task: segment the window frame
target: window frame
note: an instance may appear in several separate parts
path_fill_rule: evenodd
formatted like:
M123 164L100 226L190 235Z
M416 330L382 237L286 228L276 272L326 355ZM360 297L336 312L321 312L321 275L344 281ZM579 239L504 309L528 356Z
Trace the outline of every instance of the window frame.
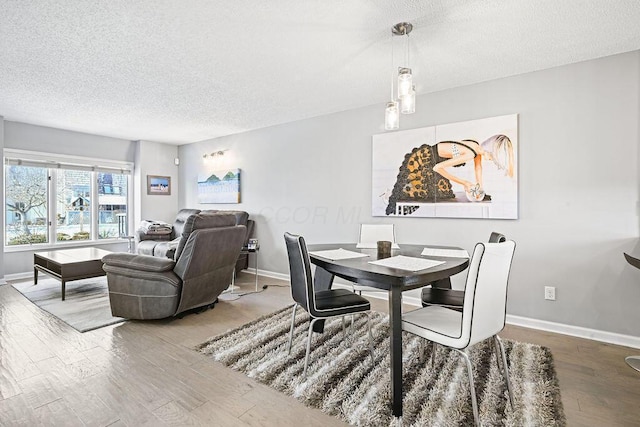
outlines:
M130 237L133 233L134 171L134 164L130 162L57 154L5 148L3 152L3 173L6 178L6 168L11 165L33 166L45 168L47 172L48 186L47 207L47 224L48 242L14 245L8 245L6 226L6 217L3 226L3 252L15 252L66 248L82 246L89 246L119 243L123 240L118 236L111 238L99 239L99 194L98 173L124 174L127 178L127 210L127 232ZM90 206L91 212L91 231L89 240L57 241L57 199L58 195L57 180L57 174L58 170L78 170L91 172L90 181L90 196L93 201ZM4 180L3 197L3 207L6 213L6 180Z

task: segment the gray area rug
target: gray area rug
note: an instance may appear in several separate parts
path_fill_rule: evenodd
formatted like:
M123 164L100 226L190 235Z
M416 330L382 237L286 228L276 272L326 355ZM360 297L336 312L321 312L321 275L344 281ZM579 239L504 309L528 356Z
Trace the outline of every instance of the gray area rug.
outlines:
M374 364L369 356L365 316L357 316L352 330L347 329L346 339L343 334L340 318L327 321L324 334L314 336L307 379L302 377L309 315L303 310L298 310L291 354L286 354L292 309L283 309L211 339L196 349L224 364L326 413L336 416L350 424L362 426L394 426L400 424L391 416L390 395L388 315L374 312L371 317L374 337ZM514 394L514 409L509 406L507 390L488 341L477 345L470 352L475 371L474 376L482 426L564 426L566 422L551 353L546 347L504 340ZM456 353L438 346L434 368L430 362L430 347L423 339L403 333L403 409L402 426L465 426L474 424L466 371L462 358Z
M34 304L63 321L80 332L84 332L125 321L125 319L112 316L110 307L106 277L99 277L69 282L66 283L66 290L65 301L61 301L61 282L52 278L40 274L37 286L30 282L18 283L11 285Z

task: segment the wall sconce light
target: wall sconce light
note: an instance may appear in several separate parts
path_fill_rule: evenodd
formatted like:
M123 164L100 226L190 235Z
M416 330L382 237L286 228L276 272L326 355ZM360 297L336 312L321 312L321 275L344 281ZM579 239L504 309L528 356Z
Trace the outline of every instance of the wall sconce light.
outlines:
M222 156L224 155L224 151L227 151L225 150L218 150L220 151L215 151L210 153L206 153L202 156L205 160L209 158L214 158L218 156Z

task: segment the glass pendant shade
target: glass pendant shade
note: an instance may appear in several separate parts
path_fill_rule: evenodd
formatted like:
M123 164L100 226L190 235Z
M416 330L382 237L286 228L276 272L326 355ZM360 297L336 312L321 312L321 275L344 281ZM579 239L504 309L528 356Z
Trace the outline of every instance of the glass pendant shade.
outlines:
M411 68L400 68L398 76L398 99L405 95L409 94L410 91L413 86Z
M404 95L400 97L400 110L402 114L411 114L415 112L416 97L415 90L415 86L412 86L408 94Z
M388 102L385 111L385 130L389 130L398 129L399 125L399 117L398 102Z

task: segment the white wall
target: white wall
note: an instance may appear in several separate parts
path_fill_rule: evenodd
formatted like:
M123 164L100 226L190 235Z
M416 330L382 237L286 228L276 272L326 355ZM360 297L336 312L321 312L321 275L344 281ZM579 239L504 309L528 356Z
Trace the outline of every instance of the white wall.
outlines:
M5 148L9 148L52 153L121 161L133 162L135 143L126 140L89 134L17 122L5 121Z
M174 159L178 157L178 146L148 141L138 141L136 145L134 181L135 194L134 198L135 202L134 223L138 224L143 219L161 220L172 224L178 210L179 177L178 172L179 166L174 164ZM147 175L171 176L171 195L147 195Z
M180 146L180 207L246 209L257 222L257 235L261 242L260 263L265 270L288 274L288 265L282 236L285 231L303 234L310 243L356 241L360 222L395 222L399 243L457 245L471 250L476 241L485 241L492 230L501 231L518 243L511 277L508 308L510 314L624 334L638 336L640 292L639 272L626 264L622 252L636 250L638 239L638 153L640 105L640 51L444 91L418 97L417 114L402 117L401 130L508 114L519 113L519 160L520 220L427 219L423 218L371 218L371 135L383 132L383 104L187 145ZM202 153L229 148L224 157L227 165L242 168L242 203L237 205L198 205L196 190L197 175L215 167L203 164ZM557 287L557 302L543 300L544 285Z

